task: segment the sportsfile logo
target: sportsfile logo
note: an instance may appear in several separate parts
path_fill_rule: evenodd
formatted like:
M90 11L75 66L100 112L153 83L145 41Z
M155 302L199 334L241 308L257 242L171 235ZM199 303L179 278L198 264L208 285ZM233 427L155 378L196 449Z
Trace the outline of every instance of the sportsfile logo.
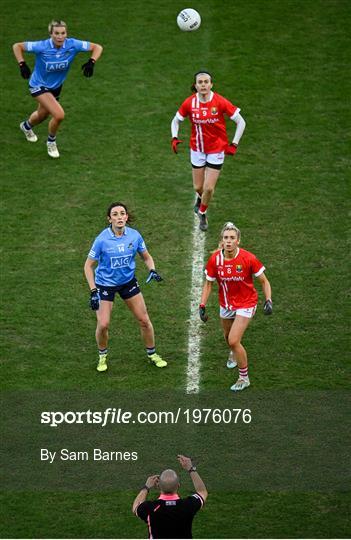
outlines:
M111 266L112 269L125 267L129 266L131 259L131 255L126 255L128 256L112 257L110 258Z
M64 70L68 68L68 62L66 59L66 61L46 62L46 71L49 72L54 72Z

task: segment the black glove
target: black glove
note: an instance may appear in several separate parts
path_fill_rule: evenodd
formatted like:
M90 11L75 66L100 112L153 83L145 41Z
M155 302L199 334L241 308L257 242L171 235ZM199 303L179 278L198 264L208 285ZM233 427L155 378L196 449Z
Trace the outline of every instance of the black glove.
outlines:
M266 300L264 304L263 309L265 315L271 315L273 311L273 305L271 300L269 299L267 300Z
M90 295L90 299L89 304L91 308L91 309L95 311L99 309L100 302L100 298L98 290L95 288L91 290Z
M146 281L146 285L147 284L153 279L158 282L162 281L163 279L153 268L151 271L150 269L149 275Z
M90 58L86 63L82 65L82 68L84 76L89 78L89 77L93 76L95 61L94 59Z
M206 313L206 309L205 305L201 304L200 303L199 310L199 315L201 320L205 323L208 321L208 315Z
M20 73L21 73L22 78L27 79L29 79L31 75L31 70L25 61L21 61L23 62L19 62Z

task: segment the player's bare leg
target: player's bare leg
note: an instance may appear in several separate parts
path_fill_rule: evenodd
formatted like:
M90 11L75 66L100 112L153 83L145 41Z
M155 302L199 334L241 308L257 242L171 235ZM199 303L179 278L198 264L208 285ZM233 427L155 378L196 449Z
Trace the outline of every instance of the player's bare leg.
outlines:
M139 324L142 337L146 348L152 348L155 346L154 331L153 326L149 317L143 296L139 293L131 298L126 299L125 302L137 320Z
M109 328L112 310L113 308L113 302L102 300L101 299L99 308L96 312L97 319L96 336L96 340L99 352L99 360L97 368L98 371L102 372L107 370L107 358L108 348Z
M202 203L207 206L208 206L213 196L216 185L218 179L220 174L220 170L208 167L205 167L205 177L203 186Z
M59 126L63 120L65 115L64 110L54 96L51 93L47 92L40 95L35 98L40 106L48 112L47 116L49 115L52 117L49 123L49 134L56 135L58 130Z
M32 113L29 118L29 123L33 126L37 125L44 121L48 117L50 113L49 112L43 105L39 103L37 110Z
M228 335L228 343L234 354L236 359L239 370L239 377L236 383L230 388L234 391L239 391L244 389L250 385L248 374L248 367L247 354L245 349L241 343L242 338L251 320L250 318L243 317L237 314Z
M201 203L198 214L200 221L199 226L202 231L206 231L208 227L208 223L206 213L210 202L213 195L218 178L220 173L220 169L215 169L210 167L206 167L205 171L202 195L201 199Z
M232 350L229 345L228 340L229 333L231 329L234 319L225 319L221 318L221 323L223 330L224 337L229 349L229 353L227 361L227 367L230 369L236 368L237 364L234 352Z
M48 127L48 133L47 148L49 156L53 158L58 158L59 154L56 143L56 135L59 127L64 118L65 114L63 108L56 99L51 93L45 93L35 98L42 107L48 112L51 117Z
M195 193L196 193L196 199L194 207L194 211L197 215L198 214L201 202L202 195L203 191L203 186L205 178L205 167L194 168L193 166L192 171L193 185Z
M149 317L144 299L141 293L140 293L130 298L125 300L125 302L139 323L141 333L146 349L149 360L155 364L156 366L161 368L167 366L167 362L161 358L157 353L156 355L154 332L153 326Z

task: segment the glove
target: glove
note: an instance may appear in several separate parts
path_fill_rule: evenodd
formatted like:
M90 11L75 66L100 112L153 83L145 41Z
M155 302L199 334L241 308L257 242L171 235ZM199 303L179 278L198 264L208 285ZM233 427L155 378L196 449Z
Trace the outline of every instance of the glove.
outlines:
M158 282L162 281L163 279L153 268L151 271L150 269L149 275L146 281L146 285L147 284L153 279Z
M205 305L201 304L200 303L199 310L199 315L202 322L206 323L208 320L208 315L206 313L206 309Z
M267 300L266 300L263 307L264 315L271 315L273 311L273 305L271 300L269 299Z
M227 145L224 151L225 153L225 155L235 155L235 154L237 151L237 146L233 143Z
M225 153L225 155L235 155L235 154L237 151L237 146L233 145L235 144L233 143L227 145L224 151Z
M91 290L90 295L90 300L89 302L91 309L95 311L99 309L100 302L100 298L98 290L95 288Z
M31 70L25 61L21 61L23 62L19 62L20 73L21 73L22 78L27 79L29 79L31 75Z
M84 76L89 78L92 76L93 76L95 61L94 59L90 58L86 63L82 65L82 68Z
M178 153L177 149L177 145L181 143L183 143L183 141L178 139L177 137L173 137L171 141L171 144L173 152L177 154Z

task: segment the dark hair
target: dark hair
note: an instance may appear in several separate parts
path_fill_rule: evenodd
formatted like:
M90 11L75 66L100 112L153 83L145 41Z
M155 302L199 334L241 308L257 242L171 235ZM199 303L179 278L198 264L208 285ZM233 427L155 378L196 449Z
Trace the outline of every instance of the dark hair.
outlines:
M123 203L118 201L116 202L111 203L107 209L107 217L111 218L111 212L113 208L118 206L123 207L127 214L128 214L128 218L127 223L129 224L133 219L133 217L129 212L126 205Z
M199 74L205 74L209 75L212 83L213 76L212 78L211 72L210 74L209 71L204 69L199 71L194 74L194 80L192 85L191 86L191 91L194 93L196 93L196 88L195 83L196 85L196 79Z

